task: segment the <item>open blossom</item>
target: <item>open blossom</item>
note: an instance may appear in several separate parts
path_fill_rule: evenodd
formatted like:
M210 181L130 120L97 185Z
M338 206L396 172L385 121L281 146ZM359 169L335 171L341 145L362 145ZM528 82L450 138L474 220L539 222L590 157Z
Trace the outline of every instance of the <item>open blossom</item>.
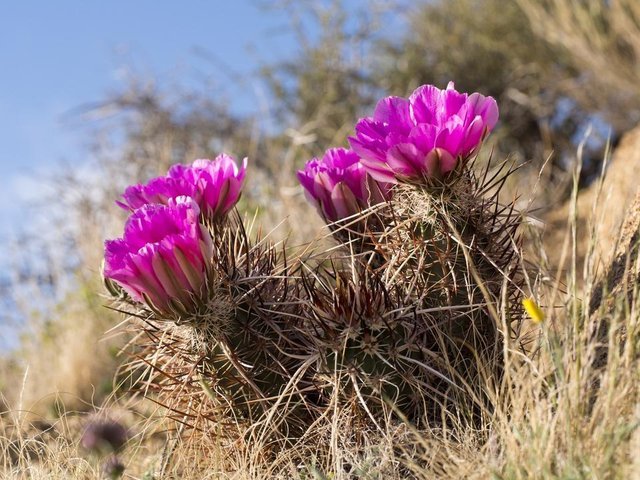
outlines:
M359 156L351 150L340 148L328 149L322 159L315 158L306 163L304 170L298 171L297 175L309 201L315 205L320 213L327 221L332 222L354 215L370 206L381 202L388 198L390 193L388 184L376 182L366 171L360 162Z
M187 196L195 199L198 196L196 186L182 179L173 178L165 176L151 179L147 184L140 184L129 186L122 195L123 201L115 202L121 207L127 210L134 211L143 206L149 204L167 204L169 200L181 196Z
M167 312L171 310L172 299L180 301L184 305L188 305L194 294L199 295L204 283L207 266L212 254L212 244L210 236L198 222L199 208L191 197L182 196L168 200L167 205L155 204L145 204L131 214L126 223L123 238L105 241L105 257L104 276L120 284L136 301L143 302L148 300L155 308Z
M456 92L451 81L445 91L431 85L424 85L415 90L408 99L400 97L387 97L378 102L373 117L363 118L357 123L355 136L349 138L352 149L362 157L361 163L376 180L389 182L406 181L420 181L425 178L438 178L454 170L459 162L464 162L478 147L486 136L496 125L498 118L498 108L495 99L476 93L469 94Z
M123 201L117 204L124 208L133 211L144 205L153 203L166 204L168 200L180 196L190 196L197 202L203 214L207 217L213 219L222 217L236 204L239 199L247 167L247 159L243 159L242 167L238 167L232 156L221 154L213 160L201 159L194 161L192 165L173 165L166 176L154 178L145 185L140 184L128 187L123 195Z

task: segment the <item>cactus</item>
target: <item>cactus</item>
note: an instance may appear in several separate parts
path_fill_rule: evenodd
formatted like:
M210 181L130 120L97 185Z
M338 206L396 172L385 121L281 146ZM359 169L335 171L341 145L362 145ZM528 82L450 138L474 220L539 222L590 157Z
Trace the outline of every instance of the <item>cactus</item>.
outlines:
M520 317L520 267L518 261L518 229L520 217L511 206L501 206L496 194L487 198L482 196L492 180L480 184L469 167L464 169L455 183L426 189L412 185L396 186L392 200L383 208L367 213L384 219L385 230L368 232L369 240L344 243L342 255L329 265L320 265L306 283L308 300L305 316L311 324L316 348L321 353L316 372L331 387L324 395L329 398L334 387L343 395L356 396L368 412L396 409L410 419L438 418L441 405L478 382L478 375L491 375L499 379L503 336L512 332L503 332L491 307L505 294L514 331ZM354 244L369 246L353 255Z
M231 439L261 432L273 446L301 439L336 404L349 408L358 420L370 425L391 416L419 424L441 422L442 406L454 402L472 415L487 399L477 381L480 376L500 378L500 357L506 337L513 335L520 317L519 213L499 201L499 191L511 169L475 175L472 158L497 120L497 107L489 96L458 94L451 86L445 91L422 87L407 100L393 97L380 101L373 118L360 120L351 141L354 150L332 149L321 159L314 159L298 175L309 198L327 222L340 248L289 257L285 247L247 233L241 216L228 210L237 201L244 175L227 156L217 165L200 160L192 167L176 167L173 174L127 191L124 206L133 209L131 224L145 218L153 235L144 236L144 246L126 230L122 240L107 242L105 277L110 291L134 319L136 369L145 366L142 385L156 392L156 400L170 409L182 423L220 435L220 426L233 425L240 428L223 430ZM168 226L153 223L156 210L171 219L173 209L181 209L177 220ZM505 299L507 326L499 325L495 304ZM201 213L196 215L185 206L184 194L190 192ZM147 204L165 203L163 208Z
M185 421L203 429L201 420L237 419L249 426L284 395L289 395L287 402L296 415L306 415L307 408L293 407L308 401L291 385L286 388L300 367L296 355L302 350L296 343L297 307L293 301L297 287L283 250L263 239L250 240L239 216L233 214L223 223L209 226L214 246L203 295L195 300L189 311L176 310L174 315L167 316L149 306L143 307L120 293L120 299L125 302L138 320L134 327L138 334L143 330L146 341L137 340L135 354L138 360L131 368L147 365L150 373L143 384L159 393L158 402L190 419ZM301 422L292 414L290 424ZM112 290L117 288L110 281Z
M288 264L284 247L271 244L267 239L250 238L240 217L236 212L220 214L217 205L229 205L229 198L210 194L225 191L226 177L208 173L207 169L217 172L218 165L207 166L200 160L192 173L188 171L180 178L193 179L191 184L180 183L176 190L175 173L192 167L171 168L175 175L152 180L148 186L131 187L125 194L126 206L139 202L128 222L122 239L106 242L105 281L120 310L137 320L131 324L137 339L134 348L135 361L130 366L144 381L139 384L147 391L156 390L155 399L175 413L181 421L197 428L207 428L207 420L232 419L249 426L286 395L289 413L286 428L290 429L303 422L297 416L304 417L309 409L307 400L290 379L301 376L297 354L301 348L296 343L296 279ZM219 161L234 183L244 176L228 166L229 157L222 157ZM202 170L219 185L207 184L196 176ZM201 202L188 202L183 193L190 188ZM239 189L226 188L234 194L233 203L237 201ZM165 204L144 203L150 197ZM210 195L196 191L204 185ZM203 201L213 199L208 207ZM177 196L172 199L172 188Z

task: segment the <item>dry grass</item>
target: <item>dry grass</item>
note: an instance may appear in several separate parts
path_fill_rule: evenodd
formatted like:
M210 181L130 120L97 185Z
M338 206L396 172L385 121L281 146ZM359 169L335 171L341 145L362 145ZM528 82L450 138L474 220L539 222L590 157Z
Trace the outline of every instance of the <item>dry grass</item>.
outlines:
M542 270L528 277L529 293L540 302L547 318L540 324L531 323L524 337L528 340L526 352L513 343L505 345L503 378L485 378L480 386L491 400L492 408L483 410L480 423L470 424L453 404L442 411L443 421L438 426L417 428L391 417L376 424L353 417L353 408L337 402L297 441L287 441L270 433L269 425L255 426L238 425L243 430L232 446L222 440L227 436L214 431L185 436L179 422L162 434L158 422L144 419L154 416L140 399L130 401L122 418L138 433L123 454L129 478L222 478L245 479L277 478L332 479L365 478L505 478L638 478L640 467L633 453L639 444L640 406L640 309L637 246L620 247L618 259L626 268L617 285L598 284L592 270L593 250L587 255L587 267L581 283L574 261L576 214L571 215L563 249L568 263L567 276L555 282ZM53 424L55 434L45 428L30 426L17 404L3 416L0 444L6 478L95 478L100 466L77 447L83 418L68 412ZM507 321L503 309L497 308L497 319L504 327ZM604 285L603 301L594 304L591 300ZM130 412L147 408L143 415Z
M105 452L91 452L81 446L82 433L89 422L99 419L107 419L121 423L128 429L129 439L125 448L118 455L125 466L129 478L153 478L152 473L161 470L165 463L175 426L164 421L164 414L158 406L148 401L127 399L121 400L109 399L102 408L94 406L87 413L67 411L54 420L51 415L43 416L22 408L20 397L12 409L0 412L0 477L4 479L87 479L102 478L103 465L109 454Z
M571 0L518 0L518 4L529 18L533 30L545 41L567 52L575 68L581 74L568 91L572 97L585 106L598 108L607 112L608 119L614 126L629 125L628 118L637 119L640 102L640 3L634 0L614 0L605 2L600 0L587 0L578 2Z
M606 171L601 179L580 192L575 207L577 218L577 237L579 241L576 250L577 270L582 272L592 237L589 231L591 225L595 226L597 239L592 260L606 265L613 260L619 238L620 227L628 216L628 212L619 207L630 205L637 191L637 182L628 174L640 166L640 125L624 135L614 153L606 163ZM552 247L562 243L569 215L574 206L572 201L568 201L551 209L543 215L546 222L545 244L552 264L557 265L560 260L560 249Z

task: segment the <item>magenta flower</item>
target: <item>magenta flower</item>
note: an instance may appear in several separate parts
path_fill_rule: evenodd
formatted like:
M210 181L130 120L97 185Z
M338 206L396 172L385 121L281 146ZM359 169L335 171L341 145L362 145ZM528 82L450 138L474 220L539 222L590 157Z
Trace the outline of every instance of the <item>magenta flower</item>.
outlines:
M137 302L148 302L157 309L166 312L171 312L172 300L178 300L183 306L189 304L194 295L199 295L203 286L208 263L212 254L212 241L205 228L198 223L199 209L191 197L181 196L174 199L169 199L167 205L147 204L142 206L134 212L126 222L123 238L105 241L105 257L104 276L120 284Z
M247 166L246 157L239 169L234 160L230 155L221 154L212 161L204 159L195 160L191 166L181 165L173 165L165 177L154 178L145 185L136 185L128 187L123 195L124 202L116 202L123 208L134 211L143 205L155 203L166 204L169 199L181 196L190 196L197 202L203 214L210 219L223 217L239 200Z
M355 128L357 134L349 139L352 148L362 158L361 162L369 173L377 180L387 182L408 181L420 181L425 178L440 178L455 169L459 163L463 163L475 152L485 137L496 125L498 118L498 108L495 99L476 93L471 94L459 93L455 89L451 81L445 91L430 85L424 85L415 90L408 99L400 97L387 97L378 102L373 117L360 119Z
M225 215L239 200L247 168L247 158L244 159L240 168L236 164L234 158L225 154L221 154L212 161L204 159L195 160L191 166L175 165L168 171L168 177L194 185L196 189L196 200L200 206L203 213L210 218L217 218Z
M364 169L357 154L350 150L342 148L334 148L328 150L321 159L315 158L306 163L304 170L298 171L297 176L304 189L307 199L314 204L323 218L329 222L333 222L354 215L370 206L381 202L389 198L390 194L389 185L385 183L377 183Z
M145 185L140 184L129 186L122 196L124 201L115 202L121 207L126 210L134 211L143 206L149 204L167 204L169 200L181 196L186 196L194 198L198 197L197 187L183 179L173 178L166 176L153 178Z

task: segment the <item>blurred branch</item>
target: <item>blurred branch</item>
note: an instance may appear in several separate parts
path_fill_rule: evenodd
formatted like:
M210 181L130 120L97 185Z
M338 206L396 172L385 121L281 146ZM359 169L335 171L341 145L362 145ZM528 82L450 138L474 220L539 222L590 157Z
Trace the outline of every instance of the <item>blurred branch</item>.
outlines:
M625 130L640 119L640 3L635 0L583 0L579 1L565 0L517 0L527 16L535 33L549 43L566 51L575 69L581 73L571 93L581 104L600 111L617 127Z

